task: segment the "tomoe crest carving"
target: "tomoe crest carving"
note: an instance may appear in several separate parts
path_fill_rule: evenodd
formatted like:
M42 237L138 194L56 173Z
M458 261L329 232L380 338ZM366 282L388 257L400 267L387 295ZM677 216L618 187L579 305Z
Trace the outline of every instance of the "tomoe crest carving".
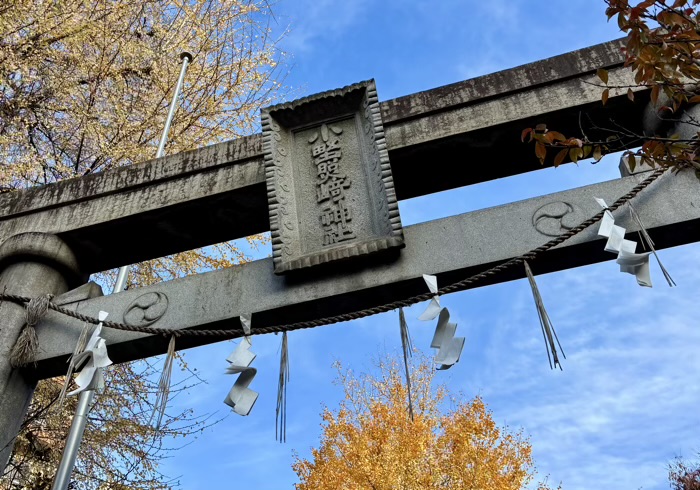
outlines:
M125 324L135 326L148 326L156 322L163 317L167 310L168 306L168 298L164 293L156 292L150 292L140 296L130 303L126 309L123 316L123 320Z
M577 207L570 203L562 201L555 201L546 204L538 208L533 214L532 221L533 225L538 232L546 236L554 237L566 232L579 224L583 218L582 212Z

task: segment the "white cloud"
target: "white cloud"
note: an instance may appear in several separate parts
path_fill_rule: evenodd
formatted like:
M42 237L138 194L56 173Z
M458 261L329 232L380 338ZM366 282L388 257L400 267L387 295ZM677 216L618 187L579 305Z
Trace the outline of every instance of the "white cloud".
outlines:
M358 17L364 13L367 4L366 0L343 1L339 0L303 0L295 2L295 13L288 18L281 18L280 22L291 24L290 30L282 42L285 50L292 54L300 55L322 49L325 40L332 39L340 35L346 30L351 27Z

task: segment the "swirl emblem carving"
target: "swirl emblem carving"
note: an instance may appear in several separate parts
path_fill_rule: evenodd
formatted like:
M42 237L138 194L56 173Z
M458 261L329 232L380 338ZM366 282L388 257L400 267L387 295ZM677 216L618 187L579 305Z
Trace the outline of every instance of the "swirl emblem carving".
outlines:
M555 201L542 206L535 211L532 218L532 222L535 229L540 233L546 236L554 237L566 232L579 224L583 219L583 215L581 211L571 203L560 201Z
M168 298L164 293L156 292L150 292L140 296L130 303L126 309L123 316L123 320L125 324L133 326L148 326L156 322L163 317L167 310L168 306Z

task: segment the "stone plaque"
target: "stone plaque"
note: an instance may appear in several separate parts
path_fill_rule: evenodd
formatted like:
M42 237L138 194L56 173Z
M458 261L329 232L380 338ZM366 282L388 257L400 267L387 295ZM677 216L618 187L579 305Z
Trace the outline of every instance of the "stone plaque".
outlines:
M402 229L385 141L378 100L374 81L369 81L263 109L262 120L266 176L275 273L279 274L324 263L366 255L404 245Z

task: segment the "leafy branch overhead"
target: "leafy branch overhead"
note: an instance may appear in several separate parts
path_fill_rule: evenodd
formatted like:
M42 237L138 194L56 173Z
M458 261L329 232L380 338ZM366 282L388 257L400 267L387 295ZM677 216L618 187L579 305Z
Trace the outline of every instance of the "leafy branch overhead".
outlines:
M640 163L655 166L670 167L677 171L686 168L693 168L700 179L700 108L696 107L700 100L700 0L648 0L637 2L626 0L606 0L608 7L606 11L609 20L615 18L621 30L626 33L624 52L625 56L624 67L632 71L634 83L617 83L611 73L602 66L596 73L601 89L601 103L607 105L611 97L626 96L630 103L647 104L643 131L622 126L613 120L604 128L591 122L586 125L584 116L579 124L579 135L567 136L542 124L522 130L521 140L535 144L535 155L542 166L550 158L555 167L569 161L574 162L591 157L596 163L606 154L621 152L632 170Z

